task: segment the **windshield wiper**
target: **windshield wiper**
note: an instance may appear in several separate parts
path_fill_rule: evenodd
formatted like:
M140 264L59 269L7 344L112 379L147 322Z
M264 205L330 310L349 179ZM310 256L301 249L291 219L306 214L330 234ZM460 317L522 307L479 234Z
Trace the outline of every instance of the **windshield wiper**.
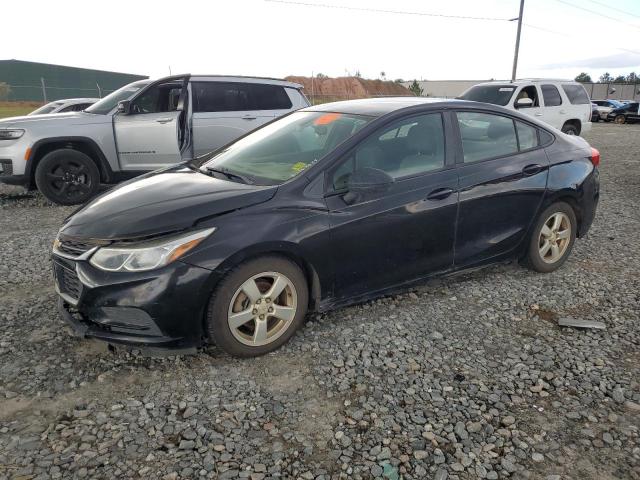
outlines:
M206 167L206 170L210 172L222 174L231 180L235 179L239 180L243 183L248 184L254 184L254 182L249 178L245 176L238 174L230 172L228 169L212 167Z

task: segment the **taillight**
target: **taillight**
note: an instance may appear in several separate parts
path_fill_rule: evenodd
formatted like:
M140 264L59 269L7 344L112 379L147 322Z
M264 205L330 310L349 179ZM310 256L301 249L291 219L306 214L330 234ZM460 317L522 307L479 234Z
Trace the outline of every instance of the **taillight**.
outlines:
M593 165L597 167L600 163L600 152L596 149L592 147L591 150L591 154L590 159Z

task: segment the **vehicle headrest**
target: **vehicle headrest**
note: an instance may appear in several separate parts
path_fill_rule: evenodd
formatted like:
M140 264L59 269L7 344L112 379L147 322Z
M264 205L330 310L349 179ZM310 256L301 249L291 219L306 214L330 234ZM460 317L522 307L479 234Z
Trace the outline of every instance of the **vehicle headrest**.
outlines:
M417 124L411 127L407 135L407 146L409 150L415 153L430 154L435 153L436 147L436 143L434 140L434 133L433 129L426 125Z

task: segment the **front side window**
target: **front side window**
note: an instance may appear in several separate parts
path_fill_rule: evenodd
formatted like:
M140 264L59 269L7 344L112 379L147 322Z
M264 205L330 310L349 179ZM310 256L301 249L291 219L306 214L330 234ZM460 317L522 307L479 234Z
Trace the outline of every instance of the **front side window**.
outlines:
M546 84L541 86L542 93L545 105L546 107L554 106L558 106L562 104L562 99L558 90L556 86L550 84Z
M155 85L135 99L131 107L131 113L142 114L168 112L177 110L179 97L182 90L182 85L178 82L171 82L171 83Z
M236 177L261 185L278 185L300 174L353 135L373 119L373 117L329 112L295 112L269 124L242 138L224 149L202 158L199 162L199 168L204 173L216 171L232 180Z
M512 119L494 114L470 112L456 112L462 142L464 163L472 163L493 158L516 153L518 149L518 145L514 123Z
M345 189L352 173L363 168L375 168L385 172L395 179L417 175L443 168L445 164L445 144L442 117L440 113L429 114L417 116L395 122L391 125L375 133L361 143L348 158L332 175L330 185L333 190L338 191Z
M535 85L530 85L522 88L518 94L514 104L515 108L522 108L517 105L519 99L523 99L527 99L525 98L531 99L532 103L531 102L531 107L538 107L540 106L537 89Z
M574 84L563 84L562 87L569 100L571 104L591 104L589 97L587 93L582 85Z

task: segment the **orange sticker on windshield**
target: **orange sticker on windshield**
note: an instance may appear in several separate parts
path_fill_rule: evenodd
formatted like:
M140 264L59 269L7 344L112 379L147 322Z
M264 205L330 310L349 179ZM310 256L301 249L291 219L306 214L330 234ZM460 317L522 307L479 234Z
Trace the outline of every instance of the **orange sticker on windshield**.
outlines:
M316 125L326 125L331 123L335 121L343 115L339 113L328 113L321 116L314 120L313 124Z

